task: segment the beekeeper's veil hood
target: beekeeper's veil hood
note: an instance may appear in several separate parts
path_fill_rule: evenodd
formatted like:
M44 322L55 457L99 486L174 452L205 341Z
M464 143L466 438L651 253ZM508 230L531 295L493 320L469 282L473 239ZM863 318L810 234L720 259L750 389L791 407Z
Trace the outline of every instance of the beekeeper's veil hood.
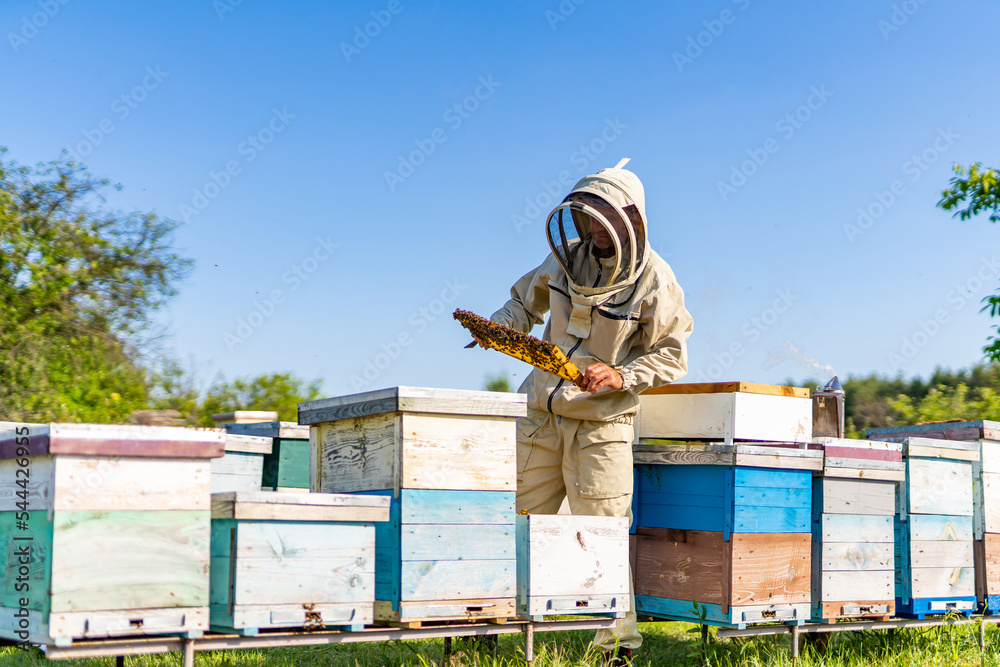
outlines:
M636 174L622 168L630 159L626 158L613 167L582 178L562 203L550 213L546 226L547 239L554 255L568 276L573 308L567 332L581 338L589 338L592 308L633 284L645 268L649 254L647 239L643 187Z

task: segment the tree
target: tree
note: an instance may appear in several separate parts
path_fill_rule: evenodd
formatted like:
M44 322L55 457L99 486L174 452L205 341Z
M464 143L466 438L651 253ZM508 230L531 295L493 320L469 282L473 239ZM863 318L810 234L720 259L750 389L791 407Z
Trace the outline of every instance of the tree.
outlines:
M148 396L148 370L141 362L142 348L154 338L147 318L175 294L176 285L190 269L190 261L179 256L170 243L177 223L146 212L121 212L108 209L105 194L112 186L108 180L93 178L84 167L65 158L28 168L3 159L7 150L0 147L0 417L12 420L37 421L74 420L124 422L132 411L145 406Z
M981 420L994 420L1000 417L1000 393L988 387L972 393L967 385L960 383L956 388L943 385L930 389L926 396L919 400L901 394L893 403L893 407L901 418L901 423L908 424L954 420L970 421Z
M289 373L274 373L238 379L228 382L220 378L208 391L196 415L187 414L189 420L200 425L209 426L213 424L211 417L215 414L246 410L277 411L279 421L298 421L297 407L300 402L315 400L321 397L321 381L317 380L307 382Z
M506 372L501 372L497 374L487 374L484 389L488 391L508 392L512 392L510 380Z
M950 187L942 191L938 206L947 211L954 211L953 216L965 221L984 212L989 212L989 221L993 223L1000 222L1000 171L984 167L979 163L974 163L967 170L957 163L953 168L955 175L949 182ZM988 343L983 349L984 354L992 361L1000 361L1000 336L995 334L988 337ZM984 298L983 311L989 310L991 318L1000 315L1000 294L993 294ZM1000 335L1000 325L996 329Z

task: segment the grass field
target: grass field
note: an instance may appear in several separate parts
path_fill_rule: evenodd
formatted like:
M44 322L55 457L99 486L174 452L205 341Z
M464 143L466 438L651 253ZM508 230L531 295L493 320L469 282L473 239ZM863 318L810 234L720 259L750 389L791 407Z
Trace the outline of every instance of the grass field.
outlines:
M1000 665L1000 632L994 625L987 626L987 650L982 654L978 648L977 626L896 631L894 638L880 631L834 633L825 653L820 654L806 643L797 664L802 667L935 666L967 666ZM196 653L196 664L201 667L323 667L412 666L427 667L440 664L443 651L443 640L428 640L282 649ZM642 667L680 665L696 667L709 664L725 667L743 665L753 667L791 665L789 637L724 640L713 639L706 645L701 644L698 626L682 623L648 623L640 626L645 638L643 647L637 652L635 664ZM599 667L600 659L589 647L592 632L537 633L535 667ZM451 664L487 667L512 667L523 665L523 638L519 635L501 636L497 657L457 650L463 646L456 641L456 651ZM43 665L114 665L114 659L48 662L38 650L0 649L0 665L39 667ZM128 657L125 664L134 667L180 666L180 654Z

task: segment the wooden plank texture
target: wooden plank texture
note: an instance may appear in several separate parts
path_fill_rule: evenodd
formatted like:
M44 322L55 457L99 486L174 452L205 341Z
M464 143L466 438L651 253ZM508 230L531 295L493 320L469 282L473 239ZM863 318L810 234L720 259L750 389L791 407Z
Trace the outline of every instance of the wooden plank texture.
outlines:
M950 540L920 541L910 540L909 549L910 564L912 568L955 567L974 567L973 546L972 541L954 541Z
M642 395L672 394L695 394L743 392L779 396L806 398L810 398L810 390L807 388L771 385L746 382L721 382L717 383L674 383L646 390Z
M362 495L315 493L279 493L258 491L214 494L211 501L212 517L216 519L231 518L247 520L308 521L330 521L363 522L388 521L390 500L386 497Z
M237 452L257 454L266 454L272 452L273 442L273 438L267 437L227 433L225 439L225 448L226 452Z
M0 459L0 512L12 512L17 509L16 503L26 500L30 511L51 509L54 492L53 481L54 461L52 456L30 457L29 466L19 466L16 459ZM16 495L27 490L27 498ZM23 480L27 487L19 485L19 480Z
M536 596L628 595L629 588L628 549L628 519L623 517L556 515L517 516L517 528L521 546L516 557L527 560L527 578L518 581L519 597L523 600Z
M907 521L909 539L918 541L950 540L971 542L973 539L972 520L970 516L924 515L909 515Z
M824 478L818 478L816 486L820 496L816 500L823 513L840 514L893 516L895 512L895 500L896 486L894 482Z
M311 427L293 422L282 422L272 421L270 422L262 422L238 424L226 424L222 427L230 434L259 437L308 440Z
M821 572L843 571L847 572L870 571L887 571L891 573L894 567L894 551L892 542L871 543L859 542L822 542L820 548L821 566ZM850 598L830 598L834 599L852 599Z
M459 524L408 524L401 527L400 552L401 560L512 560L516 558L515 549L515 526L508 524L479 525Z
M515 423L513 419L413 414L402 414L400 427L401 467L399 479L402 488L504 491L513 491L516 487L516 440Z
M817 533L824 543L852 543L856 542L873 543L894 543L893 516L861 515L821 514Z
M732 578L731 601L732 606L756 604L767 604L809 602L811 590L810 582L811 534L742 534L734 533L731 537L731 560Z
M821 575L821 602L860 600L891 600L894 596L894 573L891 568L887 570L880 570L857 572L838 571L834 572L824 571Z
M375 586L375 558L364 558L354 553L347 556L315 558L304 557L284 558L262 558L236 557L235 580L233 586L235 604L251 605L272 604L355 602L373 602Z
M108 424L54 423L30 427L26 442L31 455L60 454L115 457L120 456L166 458L209 458L223 456L225 433L220 429ZM0 432L0 458L10 458L16 455L15 444L21 440L14 431Z
M401 601L430 601L475 598L504 598L516 595L516 560L428 560L424 561L404 561L401 565L402 588L400 597Z
M313 491L328 492L349 492L398 488L398 448L400 419L398 414L389 413L319 425L317 429L317 476Z
M869 429L867 433L868 437L908 437L912 436L950 440L972 440L987 439L1000 440L1000 422L978 420L966 422L959 421L930 423L916 425Z
M910 458L907 463L907 512L916 514L973 515L972 489L972 466L968 463L957 461Z
M397 605L387 601L375 600L375 620L394 622L423 621L444 621L449 620L470 622L479 620L511 618L516 614L515 598L472 599L401 602Z
M504 524L513 525L515 521L515 492L434 490L418 489L404 489L400 494L400 520L402 524Z
M57 511L107 511L176 510L183 511L208 510L210 505L210 461L200 458L168 458L73 456L55 456L53 508Z
M51 588L52 612L167 607L199 607L208 605L209 582L207 568L209 561L210 525L209 511L64 511L55 513L53 527Z
M967 596L975 596L974 568L970 566L965 568L943 567L917 568L911 568L912 585L911 590L911 598L925 598Z
M0 606L17 609L21 606L48 614L50 598L47 593L51 576L52 556L52 523L46 510L28 512L26 521L21 515L28 528L19 528L16 512L0 512L0 535L7 536L5 547L0 552ZM26 595L17 589L25 584L29 587L28 604L22 605L20 601ZM27 567L27 573L23 572L22 567Z
M728 559L729 544L725 541L721 532L638 528L636 535L636 564L634 574L636 595L688 600L721 605L728 604Z
M527 416L526 395L509 392L476 391L399 386L395 388L299 403L299 424L314 424L386 413L403 412L512 418Z
M984 587L984 593L987 595L1000 595L1000 535L988 533L983 536L982 545L984 561L983 562L982 579Z

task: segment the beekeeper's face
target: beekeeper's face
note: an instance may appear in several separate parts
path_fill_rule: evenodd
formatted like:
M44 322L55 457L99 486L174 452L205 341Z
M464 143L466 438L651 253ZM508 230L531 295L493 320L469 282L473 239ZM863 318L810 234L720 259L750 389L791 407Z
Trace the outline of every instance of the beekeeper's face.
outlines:
M546 227L551 248L573 284L580 285L586 266L585 257L590 254L601 260L604 265L596 284L589 280L586 286L591 289L609 287L630 276L634 263L636 245L634 232L623 211L599 196L589 193L578 193L569 197L550 214Z
M614 243L610 232L604 224L597 224L587 213L578 213L586 217L592 238L597 249L614 251ZM616 220L620 221L620 214L604 200L596 196L588 195L579 195L571 199L575 201L579 201L588 205L596 210L606 220L616 224ZM624 229L624 223L619 221L618 225Z

